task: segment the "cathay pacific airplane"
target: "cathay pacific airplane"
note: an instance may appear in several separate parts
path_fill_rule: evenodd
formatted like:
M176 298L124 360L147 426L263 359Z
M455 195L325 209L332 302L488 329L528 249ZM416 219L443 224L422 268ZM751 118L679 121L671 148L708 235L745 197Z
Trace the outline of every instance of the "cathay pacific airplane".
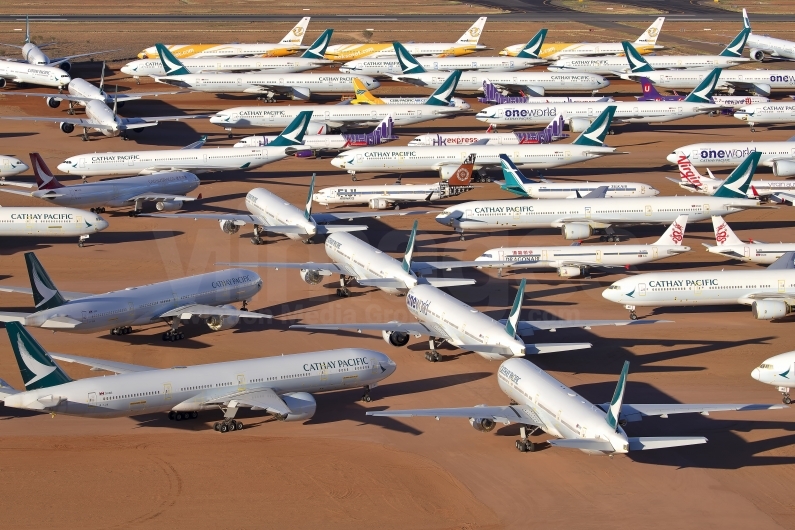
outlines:
M0 311L0 322L18 322L26 326L75 333L94 333L110 329L113 335L129 334L133 327L165 322L171 328L162 335L165 342L185 338L179 329L182 320L190 320L194 315L204 320L210 329L218 331L236 326L240 318L271 318L267 315L237 309L229 304L242 301L244 309L248 301L262 289L262 280L256 273L243 269L229 269L100 294L60 292L33 252L26 252L25 256L30 282L29 288L0 284L0 292L32 294L35 307L34 313L24 313Z
M795 102L777 101L775 102L769 102L749 104L741 107L734 113L734 117L748 123L750 127L750 132L755 132L755 126L758 124L789 124L795 122Z
M795 60L795 42L763 35L759 35L751 33L748 39L747 44L749 48L749 55L752 60L762 62L765 58L765 54L775 59ZM751 30L750 21L746 9L744 7L743 14L744 27Z
M528 438L540 431L555 437L547 442L554 447L576 449L588 454L609 455L646 450L677 447L706 443L708 438L697 436L658 437L629 437L623 428L630 422L636 422L650 416L667 417L672 414L697 413L707 415L712 412L767 410L785 408L781 405L753 404L623 404L630 361L625 361L616 389L609 403L595 405L526 359L508 359L501 364L497 377L500 388L514 403L507 406L476 405L476 407L371 411L366 415L397 418L418 416L423 417L450 417L467 419L476 431L491 432L499 422L504 425L520 424L520 438L514 443L519 452L535 452L539 446Z
M6 177L17 175L28 170L29 168L26 164L16 157L4 155L0 155L0 179L4 179ZM4 184L2 180L0 180L0 184Z
M53 207L0 207L0 237L11 236L28 238L37 237L78 237L78 247L82 247L90 235L104 230L109 226L108 222L97 214L75 208Z
M264 411L282 421L304 421L312 418L316 410L316 400L310 393L364 387L363 401L371 401L370 389L395 371L396 364L381 352L352 348L293 354L164 369L59 353L48 353L20 324L12 322L5 325L25 387L22 392L0 379L0 399L6 407L48 413L53 417L59 414L101 419L167 412L169 419L178 421L198 418L199 411L223 412L223 420L214 424L214 429L222 433L244 429L243 423L234 419L240 408ZM73 363L117 374L112 377L91 377L73 381L56 362Z
M782 402L788 405L792 402L790 395L790 391L793 386L793 380L795 377L795 351L791 351L768 358L752 371L751 376L755 379L766 384L777 386L782 395Z
M712 219L716 242L716 246L703 243L707 250L711 253L742 261L761 264L771 264L775 262L786 252L795 252L795 243L767 243L757 240L750 240L746 242L740 240L722 217L714 215Z

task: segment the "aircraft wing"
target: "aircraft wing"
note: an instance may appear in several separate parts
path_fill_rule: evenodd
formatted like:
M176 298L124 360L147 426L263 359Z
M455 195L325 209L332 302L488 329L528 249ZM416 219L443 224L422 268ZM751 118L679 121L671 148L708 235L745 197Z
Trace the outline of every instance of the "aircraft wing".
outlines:
M119 102L123 102L141 99L147 97L157 97L165 95L170 95L190 93L193 91L185 90L179 91L171 91L149 92L136 92L116 94L109 94L109 98L118 100Z
M418 409L397 410L369 411L365 414L369 416L396 417L434 417L438 419L442 417L490 419L503 424L519 423L527 425L540 426L544 425L540 418L528 407L526 408L518 405L506 406L491 406L481 405L472 407L456 408Z
M148 123L157 123L163 121L179 121L187 119L203 119L212 117L214 115L208 114L200 114L198 115L190 115L168 116L145 117L129 118L124 118L124 124L127 126Z
M0 179L0 186L15 186L27 188L37 188L37 185L35 183L31 183L18 181L12 181L4 180Z
M57 66L63 63L71 60L77 58L96 55L112 52L119 51L119 49L114 50L109 50L93 52L74 55L67 56L58 58L50 59L48 66Z
M31 192L15 190L6 189L0 188L0 192L10 193L11 194L15 194L23 196L29 197L33 196ZM60 196L60 194L56 194L55 196Z
M699 413L703 415L707 415L711 412L728 411L744 411L771 410L785 408L789 408L785 405L781 404L770 405L766 404L649 404L622 404L620 412L620 419L625 419L629 422L641 421L643 417L650 416L657 416L666 417L671 414L694 413ZM610 402L598 405L605 412L610 408Z
M6 292L26 294L33 296L32 288L28 287L19 287L3 285L0 285L0 292ZM67 301L71 301L96 295L93 293L87 293L63 291L58 291Z
M51 97L55 99L68 101L85 102L93 101L95 99L81 96L76 96L69 94L43 93L17 92L12 92L8 92L3 95L9 95L29 97L44 97L49 98Z
M148 201L194 201L198 199L198 197L191 197L182 195L178 195L164 194L161 193L157 194L143 194L132 197L126 200L132 202L139 200ZM6 191L1 189L0 189L0 191Z
M363 331L381 331L402 332L410 334L418 338L424 335L440 336L440 330L431 330L427 328L419 322L410 323L392 322L386 323L362 323L299 325L291 325L289 329L299 329L313 331L329 331L354 330L359 333Z
M521 336L526 335L531 335L536 331L546 330L547 331L554 331L558 329L573 328L582 328L586 329L597 326L619 326L636 325L640 323L652 324L661 323L666 323L671 321L651 320L550 320L543 320L541 321L519 321L517 324L517 334ZM508 321L503 319L499 322L504 325Z
M415 273L424 274L440 270L452 271L452 269L465 268L507 268L513 266L517 262L509 261L492 261L483 260L479 261L448 261L426 262L411 262L411 268Z
M272 316L260 313L257 313L224 307L199 304L189 304L163 313L157 318L177 317L184 320L189 319L194 315L204 318L215 316L236 316L242 318L272 318Z
M367 218L378 218L386 216L394 216L417 215L432 213L431 211L415 211L396 210L398 211L380 212L359 212L337 213L312 213L312 218L316 223L321 224L336 221L349 220Z
M115 126L100 123L89 119L61 117L59 118L37 117L24 117L0 116L0 119L4 119L22 121L32 121L37 122L41 121L45 122L62 123L69 123L81 127L102 130L113 130Z
M773 292L763 292L759 293L752 293L744 296L738 299L738 303L744 305L752 305L754 301L761 300L779 300L787 302L790 305L795 305L795 298L792 294Z
M55 353L48 353L53 358L60 361L79 364L91 367L93 371L104 370L120 374L157 370L157 368L140 365L131 364L86 357Z
M233 402L236 402L234 406L247 405L255 409L261 409L273 414L277 414L286 415L293 411L287 405L272 389L267 388L239 393L234 394L229 404L231 407Z
M277 270L281 268L288 269L310 270L319 271L322 275L343 274L355 276L354 272L346 268L335 263L318 263L314 262L298 263L262 262L249 262L227 263L220 262L214 264L218 266L249 267L254 267L273 268Z
M265 223L263 219L249 214L201 214L203 213L189 214L140 214L141 217L175 218L193 218L194 220L203 219L210 219L220 221L233 221L235 225L242 226L250 223L263 226Z

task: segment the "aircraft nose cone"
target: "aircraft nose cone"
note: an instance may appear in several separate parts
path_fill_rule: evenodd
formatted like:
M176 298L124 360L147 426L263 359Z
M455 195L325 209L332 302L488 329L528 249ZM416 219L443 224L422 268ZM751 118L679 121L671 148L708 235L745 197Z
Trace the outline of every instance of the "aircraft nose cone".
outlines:
M213 124L220 124L224 118L218 115L213 115L215 116L210 117L209 121Z
M60 164L57 167L58 170L64 173L69 173L69 171L70 165L65 162Z
M101 231L107 228L109 225L108 221L103 218L98 216L96 221L95 228L97 232Z
M610 301L616 302L615 301L615 294L617 291L610 288L606 289L602 292L602 297Z
M761 373L759 369L760 368L755 368L751 373L751 377L754 379L759 381L760 379Z
M132 71L129 67L125 66L120 69L121 72L126 74L128 75L132 75Z
M341 73L350 74L354 73L354 69L346 67L342 67L338 69Z
M21 172L28 171L26 170L30 169L28 165L23 162L19 162L17 165L17 167L20 171Z
M333 158L330 163L334 166L339 168L343 168L344 166L344 164L340 158Z
M370 86L374 89L380 87L380 82L374 79L371 82Z
M679 157L678 156L676 153L670 153L666 158L670 163L675 164L677 163Z

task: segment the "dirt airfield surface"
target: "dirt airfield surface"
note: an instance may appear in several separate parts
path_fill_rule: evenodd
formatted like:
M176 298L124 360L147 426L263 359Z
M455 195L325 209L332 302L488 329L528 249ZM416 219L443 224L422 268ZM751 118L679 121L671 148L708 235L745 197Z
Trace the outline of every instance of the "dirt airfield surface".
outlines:
M632 436L692 435L709 437L709 444L607 458L554 448L522 455L513 447L519 428L499 426L490 434L476 433L465 420L368 419L366 410L507 404L495 381L499 365L471 353L442 347L445 362L430 364L423 358L428 344L413 339L407 348L395 349L374 334L310 334L286 330L291 323L408 320L404 299L356 286L350 299L334 297L335 281L314 287L301 282L296 271L259 271L265 286L248 307L274 315L272 324L243 323L235 329L213 333L202 322L187 325L185 341L163 343L164 326L149 326L122 337L30 331L48 350L159 367L167 367L353 346L382 350L398 363L398 371L373 391L374 402L362 403L360 388L317 395L317 415L306 423L284 423L251 411L239 415L246 429L222 436L211 429L222 413L203 412L197 421L171 422L164 413L101 421L0 409L0 474L8 490L0 499L0 512L7 528L230 528L524 528L529 527L646 528L795 528L793 409L650 419L627 427ZM631 362L627 403L778 403L777 389L751 380L750 371L768 357L792 349L792 319L776 323L755 321L746 307L669 309L639 308L640 317L673 321L651 326L541 332L532 339L537 342L593 342L593 348L531 359L596 404L610 400L623 361ZM62 290L97 293L205 272L226 261L327 261L323 247L271 236L263 247L250 244L250 226L229 237L214 222L128 217L126 210L104 213L111 226L79 248L74 240L4 238L0 247L0 284L29 286L22 253L33 250ZM792 127L749 133L747 126L731 117L705 117L655 126L618 126L606 143L630 153L545 172L552 180L643 181L670 195L686 193L664 177L678 175L664 158L676 147L700 141L785 140L794 134ZM457 273L477 280L477 286L451 289L452 294L497 318L505 317L521 277L528 280L522 319L628 318L626 310L601 298L601 291L624 274L597 272L592 279L561 279L552 271L504 274L476 270ZM2 121L2 152L25 158L39 150L52 169L69 156L87 152L181 147L208 133L207 149L234 144L220 129L204 120L162 124L126 141L92 135L91 143L59 131L55 124ZM304 202L311 173L317 173L317 187L349 184L350 177L323 160L291 158L253 171L202 174L201 200L188 206L190 211L241 211L247 190L262 185L298 206ZM566 243L555 229L469 234L464 242L430 216L373 219L361 237L400 258L414 217L419 219L419 240L414 259L474 259L487 249L506 245ZM641 272L660 270L754 269L758 266L725 261L707 253L701 243L714 243L710 221L688 224L684 241L693 251L643 267ZM123 110L127 116L210 112L255 101L247 97L194 94L128 103ZM791 207L737 213L727 220L742 239L794 241ZM485 130L472 115L399 129L399 146L423 132ZM41 99L5 97L0 104L3 115L60 116L65 109L50 110ZM4 332L0 336L0 376L19 389L23 382ZM482 184L475 190L432 208L480 198L512 198L493 184ZM654 242L665 227L648 225L623 232L640 242ZM3 293L1 307L10 311L30 311L30 297ZM398 174L361 174L361 183L393 183ZM2 206L41 204L6 193L0 197ZM120 89L155 90L166 87L120 80ZM618 82L607 91L627 98L637 86ZM67 364L64 369L74 378L104 375ZM436 174L404 174L403 183L434 181ZM387 83L378 93L425 93ZM78 184L79 178L63 177L64 184ZM760 178L775 178L763 167ZM96 77L96 65L84 75Z

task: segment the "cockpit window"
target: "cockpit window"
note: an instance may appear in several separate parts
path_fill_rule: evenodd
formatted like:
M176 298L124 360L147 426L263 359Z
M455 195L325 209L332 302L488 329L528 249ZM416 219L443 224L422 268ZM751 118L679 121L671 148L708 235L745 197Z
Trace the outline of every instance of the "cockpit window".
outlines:
M761 364L759 368L764 370L766 369L771 370L775 367L771 364L763 363L765 364Z
M488 253L484 253L481 257L491 258L492 256L492 255Z

